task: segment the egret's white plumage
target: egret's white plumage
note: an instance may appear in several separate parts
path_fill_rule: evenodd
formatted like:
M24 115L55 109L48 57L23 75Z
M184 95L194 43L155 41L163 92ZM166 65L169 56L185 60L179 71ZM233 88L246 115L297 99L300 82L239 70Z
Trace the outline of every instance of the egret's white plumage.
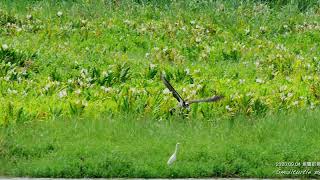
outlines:
M176 146L174 153L172 154L167 163L169 165L173 164L176 160L177 153L180 143L177 143Z

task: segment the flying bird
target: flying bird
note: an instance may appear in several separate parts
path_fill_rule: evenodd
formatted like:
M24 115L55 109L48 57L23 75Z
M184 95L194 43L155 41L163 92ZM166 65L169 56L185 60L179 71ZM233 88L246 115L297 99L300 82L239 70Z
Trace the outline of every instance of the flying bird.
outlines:
M180 143L177 143L176 146L174 153L173 153L167 162L167 163L169 166L175 162L177 157L177 153Z
M194 103L207 102L214 102L219 100L223 98L223 96L222 95L218 96L214 96L210 98L204 99L193 100L185 101L173 87L169 82L164 76L163 73L161 77L161 78L165 86L169 89L172 94L177 100L179 102L179 106L184 108L189 109L189 105Z

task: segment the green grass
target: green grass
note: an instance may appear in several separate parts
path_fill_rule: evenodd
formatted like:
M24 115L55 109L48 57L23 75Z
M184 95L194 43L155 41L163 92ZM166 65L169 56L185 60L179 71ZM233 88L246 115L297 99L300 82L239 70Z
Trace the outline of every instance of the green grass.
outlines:
M3 0L0 4L0 126L1 133L0 146L1 175L21 176L90 177L209 177L213 176L276 177L274 163L280 161L317 161L317 143L314 137L317 131L320 99L320 48L320 5L318 0L307 0L274 1L268 0L236 1L232 0L198 1L141 0L101 1L80 0L72 1L15 1ZM205 103L192 105L188 116L170 115L169 109L177 105L171 94L167 94L159 76L163 71L166 76L183 97L190 99L210 97L214 95L225 95L224 99L216 103ZM178 140L183 145L179 160L173 167L168 168L165 163Z
M56 4L49 1L39 1L32 3L25 1L4 1L0 6L1 25L0 30L0 100L0 123L5 124L17 121L31 121L37 119L49 119L83 114L113 112L113 113L134 112L143 115L153 114L159 117L165 117L168 110L177 103L169 94L162 94L164 87L159 77L161 72L166 72L167 76L181 94L188 99L201 98L221 94L227 98L216 104L202 104L192 109L191 115L205 118L214 115L229 117L239 115L262 115L269 111L274 112L286 110L313 109L319 105L319 39L319 4L310 1L307 8L302 11L298 5L300 1L273 6L274 0L268 3L252 2L235 3L235 1L220 1L197 3L193 1L167 3L163 1L149 3L124 1L118 6L107 1L100 1L96 3L62 1Z
M278 114L267 118L249 119L241 117L233 119L217 120L213 122L198 121L194 118L187 121L177 120L150 121L150 119L131 116L112 117L107 115L94 119L82 119L62 120L35 122L23 125L10 126L1 130L1 149L0 154L1 174L12 176L53 177L179 177L285 177L275 173L280 169L285 170L294 169L301 170L308 169L312 171L311 175L286 175L286 177L317 177L313 172L317 167L303 167L302 162L317 162L319 158L320 144L316 135L319 133L319 112L302 112L295 114ZM172 153L177 142L182 144L176 162L171 167L167 166L166 162ZM300 162L301 166L297 168L293 167L277 167L276 162Z

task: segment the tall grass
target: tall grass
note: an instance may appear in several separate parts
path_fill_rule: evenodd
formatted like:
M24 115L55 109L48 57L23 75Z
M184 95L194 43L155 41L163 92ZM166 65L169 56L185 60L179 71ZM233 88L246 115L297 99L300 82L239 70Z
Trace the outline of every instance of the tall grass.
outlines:
M34 122L23 125L1 128L0 149L1 174L9 176L56 177L143 177L147 178L156 177L263 177L319 177L313 173L318 167L302 167L303 162L317 162L320 145L315 135L319 133L319 112L300 112L295 114L278 114L264 118L252 119L241 117L230 119L219 120L214 117L209 118L210 122L202 121L195 119L184 120L178 119L155 121L130 115L126 116L115 116L103 115L96 118L57 119L53 121ZM178 141L182 144L176 162L170 168L166 163ZM302 170L307 169L312 171L312 175L286 175L278 174L278 170L291 170L289 169ZM276 165L280 162L289 162L302 163L296 167L280 167Z

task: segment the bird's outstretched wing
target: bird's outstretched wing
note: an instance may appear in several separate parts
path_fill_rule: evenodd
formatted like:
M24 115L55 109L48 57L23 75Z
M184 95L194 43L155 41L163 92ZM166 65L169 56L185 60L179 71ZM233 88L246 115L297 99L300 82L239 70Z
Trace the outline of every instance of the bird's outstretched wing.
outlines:
M193 100L187 101L187 103L192 104L193 103L208 102L214 102L219 100L223 98L225 96L215 96L207 99Z
M165 86L171 91L173 95L180 103L184 102L184 101L174 88L172 86L169 82L164 76L162 73L161 78Z

